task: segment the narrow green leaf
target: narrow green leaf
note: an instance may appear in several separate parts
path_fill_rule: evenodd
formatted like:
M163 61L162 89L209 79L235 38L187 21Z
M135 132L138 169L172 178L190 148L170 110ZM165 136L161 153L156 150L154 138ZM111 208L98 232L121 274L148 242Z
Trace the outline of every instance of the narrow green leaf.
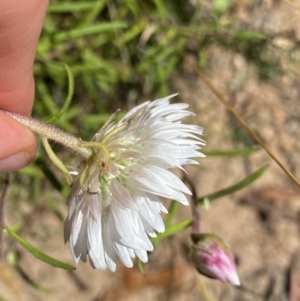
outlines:
M234 38L245 40L258 39L267 39L268 37L265 33L257 31L237 31L231 36Z
M177 201L172 201L168 210L168 213L165 217L164 222L166 228L168 228L172 220L176 214L178 210L179 206L180 203Z
M85 26L94 22L97 17L105 6L106 2L110 0L99 0L94 2L93 9L89 11L88 12L85 17L81 20L77 27L80 27Z
M201 48L198 53L198 63L200 68L202 68L206 67L207 63L207 57L206 52L205 50Z
M139 2L134 0L129 0L124 1L124 3L127 7L129 11L133 14L136 19L139 18L142 12L141 7Z
M7 231L7 233L15 239L29 252L34 256L44 262L55 267L60 268L67 270L72 270L77 269L73 266L65 263L55 259L47 255L36 248L22 238L16 233L11 229L6 226L2 227Z
M136 263L137 268L140 273L143 274L144 274L143 263L139 258L137 258Z
M68 108L68 109L64 114L62 119L61 117L58 121L57 126L62 129L71 134L78 134L78 128L74 122L73 119L78 117L82 109L77 105L72 105L72 106Z
M43 96L41 100L44 107L50 114L55 114L56 111L57 113L57 108L50 94L47 86L44 82L40 81L37 85L36 88L39 93Z
M191 226L193 222L193 219L187 219L176 224L168 227L163 233L159 234L158 235L156 238L152 238L151 240L154 246L157 246L161 241L163 239L167 237L175 234L178 232Z
M224 150L203 150L202 152L207 156L247 156L252 154L259 150L261 148L244 148L242 149Z
M115 21L117 22L109 22L92 25L71 30L57 33L54 37L54 41L56 42L60 42L69 41L73 39L77 39L81 37L93 34L98 34L102 32L108 31L112 31L118 29L127 27L127 25L125 22L121 22Z
M158 13L160 17L162 22L165 22L167 19L168 13L166 9L166 5L165 1L161 0L154 0L155 5Z
M106 113L102 113L104 114L93 114L87 115L82 117L82 122L86 127L90 129L99 130L104 123L108 120L111 115L112 114ZM121 119L121 118L118 113L118 117L114 120L118 120ZM122 115L124 115L123 113Z
M96 1L84 1L80 2L68 2L54 3L50 4L48 8L48 12L53 13L59 13L72 12L76 12L89 9L93 9L97 3Z
M20 171L19 169L19 173L28 175L33 177L40 178L44 178L44 175L40 168L37 168L39 167L33 165L33 164L27 166L26 167L21 169Z
M65 68L67 72L68 78L68 94L64 103L63 107L55 114L50 117L45 121L48 123L52 123L58 120L67 110L68 109L72 99L74 91L74 79L71 71L68 65L66 64L64 64Z
M198 203L202 203L206 200L212 201L216 199L235 192L246 187L262 176L265 171L267 170L268 166L269 165L265 165L241 181L234 185L229 187L207 195L197 199L196 202Z
M126 43L134 38L143 31L147 23L143 21L134 25L127 31L123 33L121 37L119 37L115 42L118 46L122 46L121 45Z

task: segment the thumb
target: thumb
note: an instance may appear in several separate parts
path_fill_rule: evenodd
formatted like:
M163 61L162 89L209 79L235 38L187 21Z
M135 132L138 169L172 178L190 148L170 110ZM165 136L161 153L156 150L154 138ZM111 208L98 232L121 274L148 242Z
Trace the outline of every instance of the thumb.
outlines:
M32 108L34 96L33 63L38 40L43 24L48 3L48 0L0 0L0 37L1 41L0 48L0 109L11 111L26 115L30 114ZM19 123L2 113L1 112L0 117L0 172L7 172L18 169L27 165L34 156L36 151L36 141L33 133Z

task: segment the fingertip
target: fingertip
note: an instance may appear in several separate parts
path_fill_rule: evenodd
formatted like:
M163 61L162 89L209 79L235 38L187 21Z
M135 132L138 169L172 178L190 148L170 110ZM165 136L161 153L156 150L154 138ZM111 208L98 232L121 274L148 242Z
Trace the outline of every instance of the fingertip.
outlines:
M10 117L2 113L1 112L0 121L0 172L8 172L12 171L17 170L28 165L32 161L35 156L37 148L37 144L36 139L34 133Z
M1 160L0 161L0 173L6 173L18 170L26 166L31 162L32 158L31 159L31 154L26 152L21 152L16 154L15 154Z

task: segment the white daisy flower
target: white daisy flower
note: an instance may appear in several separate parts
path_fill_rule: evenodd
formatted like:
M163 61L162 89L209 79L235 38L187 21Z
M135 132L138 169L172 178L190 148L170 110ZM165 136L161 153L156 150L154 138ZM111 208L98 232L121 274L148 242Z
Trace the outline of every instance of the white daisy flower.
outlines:
M132 259L136 256L144 263L148 260L147 252L154 249L149 237L156 237L157 232L161 233L165 230L164 223L161 217L160 212L168 213L160 197L172 199L188 206L188 201L185 194L192 194L182 181L169 170L173 168L183 169L182 165L198 163L191 159L205 156L197 150L206 143L198 136L202 134L202 128L195 125L187 125L180 123L182 118L194 114L185 110L189 105L182 103L170 104L169 101L174 95L165 98L146 102L134 108L123 118L118 122L105 124L88 145L95 148L90 158L81 163L80 170L76 176L68 199L69 211L65 224L65 242L69 241L72 254L76 264L81 260L85 262L88 256L91 266L100 269L108 269L115 271L118 257L126 267L133 267Z

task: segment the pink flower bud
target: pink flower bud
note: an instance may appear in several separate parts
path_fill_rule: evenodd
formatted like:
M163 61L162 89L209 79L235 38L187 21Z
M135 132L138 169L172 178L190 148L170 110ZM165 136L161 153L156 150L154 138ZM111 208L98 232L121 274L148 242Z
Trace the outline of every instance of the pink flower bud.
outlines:
M211 234L193 234L192 237L194 244L192 245L192 249L191 258L196 268L199 273L208 277L219 280L236 285L240 285L240 281L236 269L233 256L230 250L225 241L224 241L219 237L215 235Z

